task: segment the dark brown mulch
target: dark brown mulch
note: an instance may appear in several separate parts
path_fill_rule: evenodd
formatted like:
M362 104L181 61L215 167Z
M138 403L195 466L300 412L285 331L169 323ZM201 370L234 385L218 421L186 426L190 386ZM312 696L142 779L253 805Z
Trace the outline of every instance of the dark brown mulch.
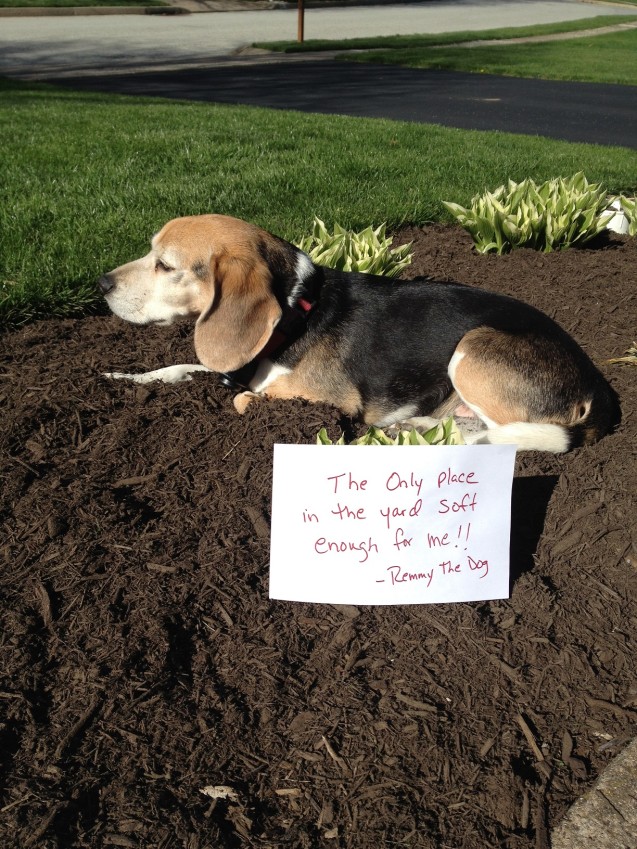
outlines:
M371 847L400 846L459 849L547 848L551 828L637 730L637 594L635 486L636 369L602 363L627 349L637 330L637 241L614 237L601 247L547 255L522 250L507 257L478 257L462 230L435 226L402 234L415 240L415 262L407 276L428 273L511 293L551 313L575 335L612 381L623 404L620 430L597 444L560 457L531 453L518 456L513 505L511 599L492 603L374 608L300 604L268 601L268 527L272 447L276 441L311 442L323 423L336 435L342 423L337 412L299 402L254 405L243 419L234 413L229 392L208 375L177 386L137 387L99 377L105 369L143 370L193 358L187 330L139 328L110 317L41 322L3 338L2 519L1 779L3 792L0 843L5 847L147 847L151 849ZM218 800L201 790L225 785Z

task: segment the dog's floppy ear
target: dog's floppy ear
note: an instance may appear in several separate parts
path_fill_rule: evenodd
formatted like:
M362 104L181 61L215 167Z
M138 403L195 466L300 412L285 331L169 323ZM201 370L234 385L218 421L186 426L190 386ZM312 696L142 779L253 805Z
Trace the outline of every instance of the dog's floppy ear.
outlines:
M225 254L213 260L214 282L212 300L197 322L195 329L195 350L200 361L211 370L219 372L234 371L251 361L266 344L282 314L281 307L272 292L272 275L266 263L258 256L251 258L239 258Z

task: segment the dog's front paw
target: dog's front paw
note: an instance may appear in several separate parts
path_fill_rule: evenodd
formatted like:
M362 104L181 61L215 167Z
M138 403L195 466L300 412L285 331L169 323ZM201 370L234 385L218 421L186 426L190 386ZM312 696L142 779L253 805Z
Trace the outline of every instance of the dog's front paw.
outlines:
M103 373L103 376L110 379L123 380L127 380L142 384L153 382L175 383L192 380L192 374L201 371L210 371L205 366L197 364L179 364L158 369L143 373L133 374L117 372L107 373Z
M233 402L235 408L239 414L244 414L249 405L259 396L255 393L250 391L245 391L234 397Z

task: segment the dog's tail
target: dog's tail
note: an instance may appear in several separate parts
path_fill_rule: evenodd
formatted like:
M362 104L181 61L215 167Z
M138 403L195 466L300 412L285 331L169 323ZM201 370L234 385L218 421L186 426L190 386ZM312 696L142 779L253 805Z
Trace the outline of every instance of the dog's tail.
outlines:
M572 445L568 429L562 425L546 423L514 422L500 425L465 436L465 442L472 445L489 444L515 444L519 450L535 450L556 453L562 453L568 451Z
M513 422L496 426L465 437L466 444L516 444L519 450L537 450L555 453L563 453L580 446L594 443L612 430L619 422L621 414L618 399L611 387L604 380L600 380L595 386L592 397L578 406L569 422Z

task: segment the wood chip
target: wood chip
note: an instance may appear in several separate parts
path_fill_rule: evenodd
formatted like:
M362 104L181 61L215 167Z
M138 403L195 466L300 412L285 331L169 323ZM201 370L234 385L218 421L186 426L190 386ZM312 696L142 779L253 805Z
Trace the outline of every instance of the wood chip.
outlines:
M246 505L244 509L258 537L265 539L269 539L270 533L270 525L266 517L262 511L250 505Z
M358 607L351 605L329 605L347 619L355 619L360 615L360 611Z
M553 545L551 549L553 556L558 556L564 553L582 541L583 533L581 530L575 530Z
M345 760L337 754L325 736L321 735L322 742L325 747L328 754L338 765L342 769L344 773L349 774L350 770Z
M38 846L40 840L46 832L57 815L65 806L63 802L56 802L51 808L36 828L32 830L30 834L24 838L23 846L25 847Z
M109 845L123 847L131 847L131 849L138 846L137 841L126 835L108 833L104 835L104 844Z
M517 714L516 719L522 731L538 762L544 761L544 756L539 746L538 746L534 736L529 726L521 714Z
M84 729L94 717L98 710L101 704L102 698L101 694L94 697L88 707L73 725L67 733L57 745L54 755L55 760L59 760L68 746Z
M529 824L530 810L530 801L529 792L528 788L525 788L523 794L522 807L520 815L520 826L523 831L527 830Z
M591 707L600 709L612 712L617 716L623 719L627 719L627 712L622 708L620 706L606 700L592 697L585 693L584 698L587 704Z
M489 653L486 653L488 658L508 677L517 684L522 687L524 686L519 677L516 670L514 668L498 657Z
M485 757L494 745L497 739L492 737L486 740L479 750L480 757Z
M50 597L44 585L39 581L34 584L34 593L38 602L45 627L49 628L52 624L53 618Z
M231 787L226 785L208 785L200 789L200 793L209 797L215 800L219 799L224 800L239 801L238 793Z
M436 706L414 699L400 692L396 692L395 695L396 699L416 709L429 713L437 714L438 710Z
M561 758L564 763L568 763L572 753L573 749L573 739L569 732L565 731L562 736Z
M177 572L177 567L151 562L146 563L146 568L152 571L169 574Z
M217 600L216 605L222 618L226 625L230 627L234 627L234 622L232 618L225 608L221 603Z
M152 473L148 475L134 476L128 478L120 479L111 484L111 488L114 489L124 488L142 484L146 482L153 481L158 477L157 473Z

